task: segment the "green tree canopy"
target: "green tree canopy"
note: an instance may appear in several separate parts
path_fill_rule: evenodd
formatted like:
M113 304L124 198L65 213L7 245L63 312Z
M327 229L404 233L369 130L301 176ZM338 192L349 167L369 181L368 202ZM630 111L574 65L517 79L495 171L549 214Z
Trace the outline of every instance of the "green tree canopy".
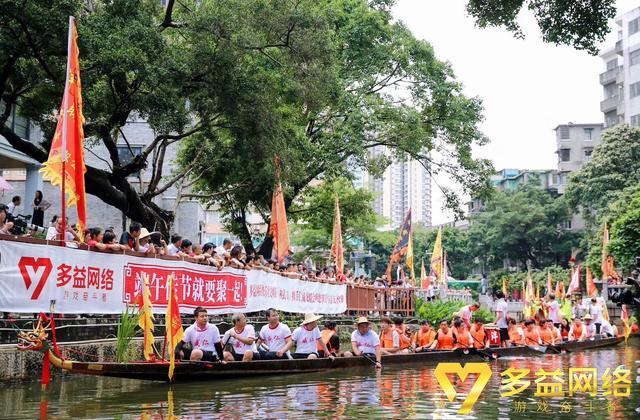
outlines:
M580 50L585 50L594 55L598 54L597 43L604 41L609 31L608 23L616 14L615 0L584 1L580 0L469 0L467 7L468 13L475 18L480 27L498 26L506 28L522 39L524 35L518 22L518 16L522 9L528 9L534 16L542 33L543 41L559 45L568 45Z
M580 235L562 228L562 224L570 219L571 214L565 201L561 198L554 199L546 191L539 188L535 179L513 192L498 192L486 203L486 210L473 218L469 234L471 243L475 249L475 253L480 256L493 268L501 267L503 260L507 258L526 267L528 260L533 268L540 269L552 264L566 264L571 256L572 248L577 246Z

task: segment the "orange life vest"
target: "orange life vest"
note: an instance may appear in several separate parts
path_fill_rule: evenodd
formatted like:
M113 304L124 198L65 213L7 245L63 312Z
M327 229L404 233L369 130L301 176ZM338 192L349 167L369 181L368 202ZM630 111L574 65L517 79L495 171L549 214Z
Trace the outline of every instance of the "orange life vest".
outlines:
M583 330L583 324L581 323L577 324L574 324L573 327L574 340L578 340L582 336Z
M432 328L427 332L423 332L420 328L413 336L413 344L417 347L424 347L428 346L432 344L435 338L436 333Z
M410 338L406 335L404 327L400 329L396 328L396 330L398 333L400 338L399 342L401 350L409 348L411 344L411 342Z
M484 348L485 344L486 334L483 326L481 326L477 331L475 325L473 325L470 332L472 336L473 340L473 347L478 348L476 349Z
M327 328L326 328L321 331L321 339L323 343L324 343L329 351L329 352L333 352L335 349L332 348L330 344L330 340L336 333L335 331ZM319 341L318 343L317 348L318 351L323 350L321 345Z
M472 347L471 339L467 330L463 329L462 333L458 330L456 331L456 335L457 343L459 348L468 348Z
M380 338L381 348L391 349L394 348L393 343L393 332L396 330L393 328L387 328L386 332L381 332L380 334Z
M454 342L453 333L451 329L445 334L442 330L438 330L437 336L437 344L436 348L440 350L452 350L454 346Z
M553 332L547 328L545 328L547 327L539 329L539 332L540 336L543 345L552 345L554 342L553 336Z
M524 341L521 335L518 331L517 327L508 330L510 342L515 345L523 345Z
M524 332L525 336L525 345L532 346L536 346L540 345L538 340L539 336L538 332L535 328L530 331L526 328Z

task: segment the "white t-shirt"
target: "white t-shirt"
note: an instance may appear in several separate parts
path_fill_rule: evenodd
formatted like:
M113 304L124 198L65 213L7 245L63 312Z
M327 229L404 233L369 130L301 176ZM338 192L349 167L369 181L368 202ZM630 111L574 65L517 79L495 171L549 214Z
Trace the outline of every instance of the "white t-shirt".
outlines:
M555 300L548 304L549 315L548 316L549 320L550 318L554 323L558 323L560 322L559 317L559 303Z
M467 305L462 308L460 312L461 313L461 317L463 321L470 322L472 314L472 311L470 310L470 306Z
M508 328L507 317L508 309L508 305L504 298L501 298L497 303L496 309L496 313L501 312L502 316L497 322L497 326L502 329L503 328Z
M46 240L56 240L57 238L58 232L56 228L52 226L48 228L47 234L46 236ZM65 232L65 240L68 241L74 241L74 236L69 231Z
M591 305L591 307L590 312L593 319L593 323L602 323L603 319L603 311L600 302L596 302L596 303Z
M356 347L360 352L364 353L375 354L375 347L380 345L380 340L378 334L374 331L370 329L367 333L363 335L357 329L352 332L351 339L352 343L356 342Z
M200 329L197 324L193 324L186 329L183 340L185 342L191 343L193 345L193 349L198 349L215 352L215 344L221 341L219 330L215 324L207 323L204 329Z
M600 334L608 334L612 336L615 336L614 331L612 326L608 321L604 320L603 320L601 325L600 328Z
M7 206L7 212L11 214L15 211L15 204L12 202L10 202Z
M169 256L175 256L179 251L179 249L172 243L167 246L167 251Z
M269 348L269 351L273 352L277 352L285 348L287 338L291 337L291 330L286 324L280 323L274 328L270 328L269 324L264 325L260 331L259 338L266 343Z
M239 355L243 355L247 350L251 350L253 352L257 352L255 342L251 344L246 344L230 335L233 330L236 334L236 335L245 339L251 338L255 338L255 331L253 325L245 325L243 330L240 332L236 331L232 327L232 329L226 331L222 340L223 345L230 344L232 347L234 353Z
M317 327L312 330L309 330L303 326L297 328L293 331L292 338L296 345L296 353L304 354L317 353L317 343L321 336L319 328Z
M220 245L215 248L215 252L219 257L224 258L224 254L228 252L223 246L224 245Z
M594 337L596 333L596 328L594 323L593 322L588 325L585 323L583 326L582 336L579 338L584 339Z

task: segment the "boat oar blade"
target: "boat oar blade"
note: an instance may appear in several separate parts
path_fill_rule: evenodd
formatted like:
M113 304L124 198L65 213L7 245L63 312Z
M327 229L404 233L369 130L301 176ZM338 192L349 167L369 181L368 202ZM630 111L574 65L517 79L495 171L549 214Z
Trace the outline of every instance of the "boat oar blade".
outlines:
M547 347L545 346L528 346L531 350L542 353L546 353Z

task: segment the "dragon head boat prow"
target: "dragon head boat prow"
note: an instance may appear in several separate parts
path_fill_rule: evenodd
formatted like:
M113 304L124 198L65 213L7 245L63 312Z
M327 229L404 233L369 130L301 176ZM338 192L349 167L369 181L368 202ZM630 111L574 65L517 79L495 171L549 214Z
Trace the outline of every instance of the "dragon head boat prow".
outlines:
M32 331L18 331L18 341L17 346L18 350L23 351L31 350L34 351L45 352L49 350L49 343L47 339L50 323L43 327L43 321L41 317L35 327Z

